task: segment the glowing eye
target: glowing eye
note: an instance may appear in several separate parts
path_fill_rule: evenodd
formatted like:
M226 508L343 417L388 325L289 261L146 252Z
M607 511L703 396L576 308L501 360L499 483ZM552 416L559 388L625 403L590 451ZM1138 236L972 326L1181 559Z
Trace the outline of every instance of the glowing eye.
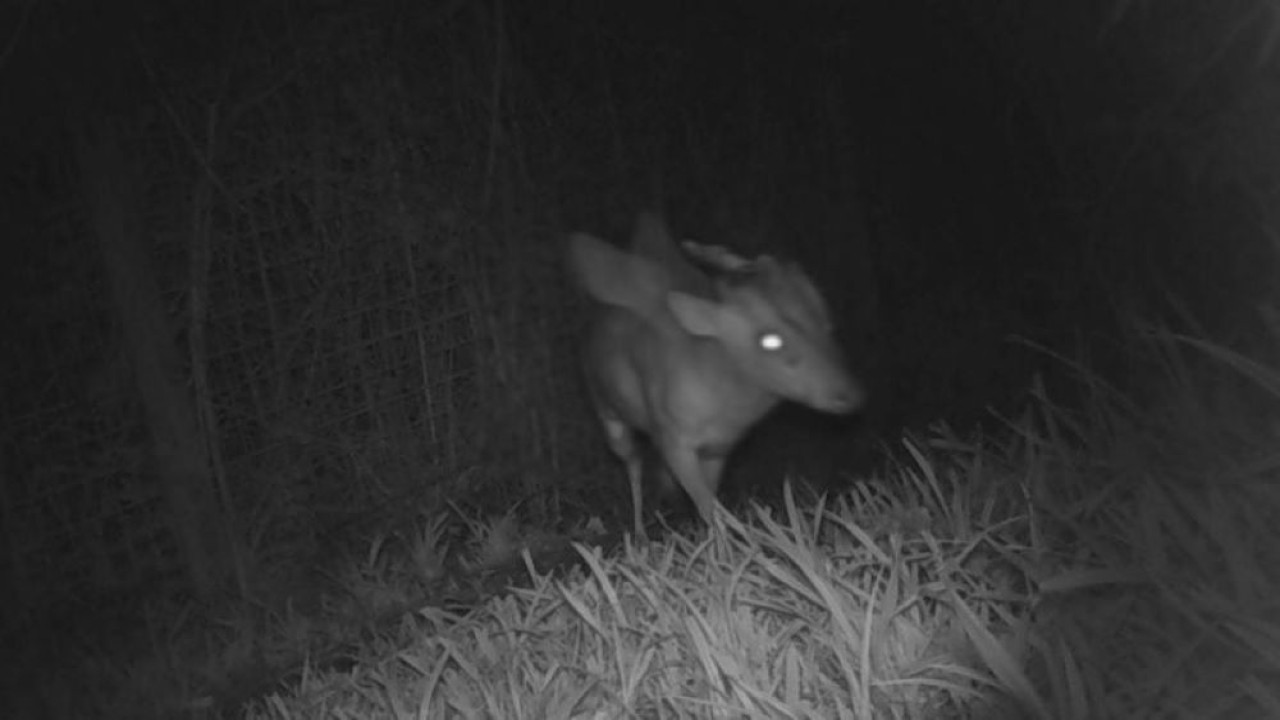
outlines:
M761 348L767 351L776 351L781 349L784 344L782 337L776 333L765 333L760 336L758 341Z

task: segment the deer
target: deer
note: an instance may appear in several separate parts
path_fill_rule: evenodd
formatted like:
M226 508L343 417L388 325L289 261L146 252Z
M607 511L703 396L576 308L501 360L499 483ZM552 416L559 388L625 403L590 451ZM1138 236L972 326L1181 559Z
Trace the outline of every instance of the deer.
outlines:
M647 438L661 460L661 485L671 490L676 483L690 497L702 521L712 524L725 461L746 432L782 401L792 401L829 414L850 414L862 407L866 392L850 371L835 337L828 305L810 278L798 265L765 255L749 260L721 246L684 241L678 247L662 217L649 211L638 215L629 249L624 249L580 231L569 235L567 255L571 274L596 306L580 359L588 393L610 450L623 464L630 482L635 537L645 537L642 514L644 466L641 442Z

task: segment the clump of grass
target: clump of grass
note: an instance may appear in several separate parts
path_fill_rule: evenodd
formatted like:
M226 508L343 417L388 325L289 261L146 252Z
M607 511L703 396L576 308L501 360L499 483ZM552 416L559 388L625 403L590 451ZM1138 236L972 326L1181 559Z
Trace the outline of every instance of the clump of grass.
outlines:
M1275 601L1279 558L1273 542L1276 456L1213 456L1223 444L1167 445L1205 418L1182 424L1175 413L1145 414L1093 377L1092 394L1084 408L1068 411L1039 394L1027 413L999 433L965 439L938 425L926 439L907 437L899 458L878 478L858 481L848 493L809 508L797 507L789 492L782 513L757 506L741 520L723 512L706 532L643 546L626 545L613 556L579 545L582 568L558 582L529 568L533 586L494 598L462 618L427 609L386 640L397 648L346 674L309 677L291 691L257 703L251 717L311 717L334 713L479 717L1260 717L1280 707L1280 608ZM1220 347L1164 333L1151 335L1155 348L1205 351L1226 373L1250 368L1249 380L1266 387L1276 374ZM1202 384L1170 385L1170 392L1199 393ZM1187 464L1181 451L1195 447L1198 462Z
M1192 367L1193 372L1164 374L1164 403L1136 402L1082 369L1086 401L1067 409L1035 386L1025 412L1000 427L962 436L940 423L924 434L908 434L879 474L852 482L848 491L801 506L787 485L779 507L752 506L738 517L721 510L712 526L640 546L626 541L612 551L582 541L564 558L548 560L558 543L508 517L459 523L428 515L407 531L373 536L301 604L241 604L218 610L188 606L161 613L137 662L123 662L102 651L76 650L80 691L60 691L97 715L144 716L237 708L249 717L743 717L1012 718L1263 717L1280 709L1280 628L1277 469L1273 425L1258 419L1280 417L1275 370L1223 347L1148 326L1142 336L1162 367Z

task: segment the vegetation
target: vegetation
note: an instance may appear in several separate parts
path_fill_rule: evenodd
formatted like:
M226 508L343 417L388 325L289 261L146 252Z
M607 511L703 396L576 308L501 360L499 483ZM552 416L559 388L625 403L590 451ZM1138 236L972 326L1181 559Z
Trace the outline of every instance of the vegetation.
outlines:
M1041 14L1013 6L813 4L786 24L732 12L696 23L584 10L580 3L385 2L355 4L154 4L146 13L52 3L0 4L0 20L17 15L0 50L0 227L6 361L0 371L0 704L6 717L396 717L1280 718L1280 237L1273 11L1263 2L1208 4L1181 15L1149 1ZM694 237L799 259L830 300L840 333L874 398L861 428L814 426L784 410L742 448L741 485L710 527L677 524L646 545L629 542L627 491L583 400L575 354L584 307L563 273L563 234L577 229L617 238L645 205L657 205Z
M1280 707L1279 545L1272 541L1279 506L1274 406L1280 373L1217 345L1159 330L1146 336L1153 357L1169 368L1199 366L1194 384L1163 377L1170 413L1140 411L1092 375L1090 402L1070 411L1035 391L1024 413L985 435L962 438L942 425L902 440L889 467L812 506L798 504L789 488L781 508L756 504L738 516L722 511L713 527L607 551L583 542L566 554L556 541L504 519L471 525L461 548L441 517L422 521L413 535L372 539L313 607L268 615L248 604L204 627L195 626L190 609L152 632L149 659L125 668L90 654L78 658L91 683L62 699L116 709L118 716L174 716L244 703L248 717L840 717L1239 718L1268 716ZM1239 410L1261 395L1273 414L1249 419Z

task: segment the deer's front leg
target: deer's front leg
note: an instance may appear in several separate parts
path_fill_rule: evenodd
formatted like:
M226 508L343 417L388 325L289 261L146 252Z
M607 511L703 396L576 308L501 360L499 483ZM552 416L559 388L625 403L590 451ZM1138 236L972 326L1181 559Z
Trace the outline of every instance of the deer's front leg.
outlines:
M662 454L668 466L681 486L691 498L704 522L710 524L713 520L716 501L715 491L718 476L713 478L706 475L704 464L696 446L672 436L664 436L660 441Z
M646 537L643 526L643 462L635 431L625 423L616 418L602 415L601 420L610 449L624 463L629 481L633 506L634 538L641 539Z

